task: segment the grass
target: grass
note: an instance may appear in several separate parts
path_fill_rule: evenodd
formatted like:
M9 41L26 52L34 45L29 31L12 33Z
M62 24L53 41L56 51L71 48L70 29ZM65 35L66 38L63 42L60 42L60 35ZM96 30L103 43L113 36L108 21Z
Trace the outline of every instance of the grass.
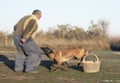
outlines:
M6 52L2 52L0 55L0 83L33 83L120 83L120 54L110 51L96 51L92 53L94 53L99 57L100 61L102 61L100 69L100 71L96 73L85 73L83 72L83 68L82 66L78 66L76 65L76 61L72 60L73 61L69 61L69 67L68 71L65 71L61 69L58 69L58 70L54 72L50 72L49 69L49 65L50 67L53 63L53 62L49 60L46 56L42 56L42 61L40 65L37 70L40 72L36 74L25 73L19 72L15 72L13 71L14 65L15 52L10 53Z

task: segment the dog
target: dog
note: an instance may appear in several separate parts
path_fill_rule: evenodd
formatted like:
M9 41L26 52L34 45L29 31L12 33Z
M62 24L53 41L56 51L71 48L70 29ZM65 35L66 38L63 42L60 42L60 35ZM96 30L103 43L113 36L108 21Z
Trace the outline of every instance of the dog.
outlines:
M78 64L79 66L84 56L89 54L89 51L88 51L81 47L72 47L65 50L60 50L54 51L48 47L41 47L41 49L45 54L46 56L47 54L48 58L56 62L56 64L54 68L50 70L53 71L54 71L58 69L63 62L64 67L65 65L65 70L69 69L68 68L68 66L67 61L74 57L76 59L80 59L80 62Z

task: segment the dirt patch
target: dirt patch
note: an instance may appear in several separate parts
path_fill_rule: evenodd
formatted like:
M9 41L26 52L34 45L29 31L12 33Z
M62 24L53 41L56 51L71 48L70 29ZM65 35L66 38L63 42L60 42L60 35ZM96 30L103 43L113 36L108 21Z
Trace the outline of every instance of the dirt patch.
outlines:
M5 74L0 74L0 78L3 79L8 79L15 80L19 80L30 79L34 79L36 77L30 77L26 76L28 77L22 76L8 76Z
M113 54L120 55L120 52L113 52Z

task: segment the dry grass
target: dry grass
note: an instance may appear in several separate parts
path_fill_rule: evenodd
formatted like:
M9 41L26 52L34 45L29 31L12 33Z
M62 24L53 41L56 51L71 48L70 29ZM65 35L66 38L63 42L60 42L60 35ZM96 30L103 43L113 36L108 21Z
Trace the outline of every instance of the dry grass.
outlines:
M47 40L49 39L43 39L39 40L37 39L36 41L39 46L48 46L54 49L64 49L75 46L81 46L87 49L92 50L109 50L110 48L109 43L105 41L100 41L102 40L98 41L100 40L72 40L58 39L53 39Z

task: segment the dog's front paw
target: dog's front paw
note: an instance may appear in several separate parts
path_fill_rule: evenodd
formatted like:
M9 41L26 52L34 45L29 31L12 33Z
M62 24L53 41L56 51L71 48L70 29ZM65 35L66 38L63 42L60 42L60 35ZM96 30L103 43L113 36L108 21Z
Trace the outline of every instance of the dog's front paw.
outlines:
M49 71L53 72L57 70L56 69L52 69Z

